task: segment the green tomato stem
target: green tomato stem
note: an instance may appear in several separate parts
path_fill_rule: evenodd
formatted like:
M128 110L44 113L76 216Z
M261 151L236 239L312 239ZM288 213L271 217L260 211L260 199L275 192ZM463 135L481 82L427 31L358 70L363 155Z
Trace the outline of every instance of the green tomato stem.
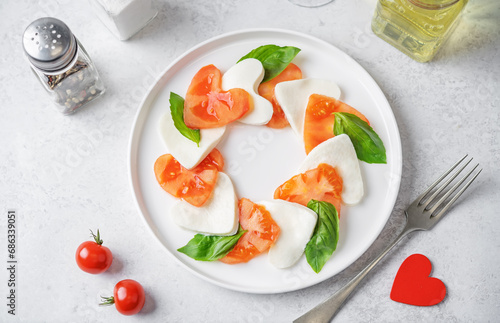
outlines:
M101 303L98 304L101 306L109 306L114 304L115 303L114 298L113 296L107 297L100 296L101 298Z
M100 237L99 228L97 231L97 237L92 231L91 229L90 231L92 236L95 241L98 245L102 245L103 244L103 240Z

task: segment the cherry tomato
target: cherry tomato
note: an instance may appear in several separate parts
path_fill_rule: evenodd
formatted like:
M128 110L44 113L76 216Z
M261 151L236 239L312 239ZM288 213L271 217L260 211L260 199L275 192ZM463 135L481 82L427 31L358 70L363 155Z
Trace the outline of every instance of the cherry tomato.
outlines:
M110 266L112 262L113 258L111 251L106 247L102 245L103 242L100 237L99 230L97 230L97 236L91 231L94 241L87 241L82 243L77 249L75 257L77 264L81 270L91 274L98 274L103 272L107 270Z
M108 305L115 304L116 309L123 315L132 315L136 314L141 311L145 303L145 293L143 288L141 284L134 280L127 279L119 282L115 285L113 295L112 297L101 297L104 301L99 305Z

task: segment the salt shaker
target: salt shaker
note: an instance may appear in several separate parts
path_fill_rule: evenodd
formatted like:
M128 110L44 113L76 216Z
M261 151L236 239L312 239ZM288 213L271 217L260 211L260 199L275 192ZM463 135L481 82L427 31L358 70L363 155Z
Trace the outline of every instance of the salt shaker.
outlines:
M87 103L95 99L104 93L105 89L96 69L88 54L80 42L73 34L66 24L56 18L46 17L33 21L26 29L23 36L23 45L25 54L32 68L63 114L68 114L72 113Z
M95 13L105 26L120 40L127 40L137 33L156 17L158 12L154 8L151 0L88 0Z

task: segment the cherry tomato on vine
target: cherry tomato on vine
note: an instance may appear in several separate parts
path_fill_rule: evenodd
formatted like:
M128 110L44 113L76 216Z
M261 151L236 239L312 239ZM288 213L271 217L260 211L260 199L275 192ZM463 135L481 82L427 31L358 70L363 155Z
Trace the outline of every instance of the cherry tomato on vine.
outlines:
M112 262L113 258L111 251L106 247L102 245L103 241L101 240L99 230L97 230L97 236L91 231L92 236L94 239L94 241L87 241L82 243L77 249L75 257L77 264L81 270L91 274L98 274L103 272L107 270L110 266Z
M103 302L99 305L110 305L115 304L116 309L123 315L132 315L136 314L141 311L145 303L145 293L143 288L141 284L134 280L128 279L119 282L115 285L114 289L113 296L109 297L101 297Z

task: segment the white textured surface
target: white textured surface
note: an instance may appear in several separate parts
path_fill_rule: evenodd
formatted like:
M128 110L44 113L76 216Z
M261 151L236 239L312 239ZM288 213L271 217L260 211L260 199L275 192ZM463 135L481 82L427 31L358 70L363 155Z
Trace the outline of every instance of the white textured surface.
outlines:
M323 8L309 9L294 6L285 1L200 1L157 1L159 16L128 42L120 42L103 26L85 1L8 1L0 2L2 45L0 49L1 126L0 199L3 214L0 219L0 260L6 265L6 215L9 208L18 212L18 316L11 318L5 305L0 306L0 322L205 322L289 322L321 301L348 281L395 236L403 224L402 212L407 203L451 163L467 152L483 165L483 173L445 219L430 232L415 233L404 240L370 275L337 315L338 322L495 322L500 314L499 237L498 233L500 136L498 131L500 98L500 56L499 3L494 0L470 0L467 14L446 46L430 64L414 62L373 35L370 26L375 0L336 0ZM128 141L133 119L141 99L160 72L179 55L197 43L225 32L254 27L272 27L302 31L332 43L353 57L373 76L387 96L399 124L403 147L403 174L400 192L393 215L374 245L352 266L327 282L299 291L275 295L254 295L231 291L206 283L177 265L145 227L134 204L127 174ZM41 16L53 16L64 20L84 45L96 64L109 91L93 105L68 118L52 110L46 95L23 58L20 35L31 21ZM408 306L390 301L389 294L393 278L401 262L412 253L424 253L434 265L433 275L444 280L449 293L441 304L429 308ZM110 294L115 283L127 277L142 282L147 294L145 309L138 315L127 319L111 308L98 308L99 295ZM81 272L74 263L74 253L79 243L89 238L88 229L100 229L104 242L113 252L115 260L108 272L95 277ZM0 294L7 296L7 270L0 271ZM296 271L294 280L314 273L308 271Z

